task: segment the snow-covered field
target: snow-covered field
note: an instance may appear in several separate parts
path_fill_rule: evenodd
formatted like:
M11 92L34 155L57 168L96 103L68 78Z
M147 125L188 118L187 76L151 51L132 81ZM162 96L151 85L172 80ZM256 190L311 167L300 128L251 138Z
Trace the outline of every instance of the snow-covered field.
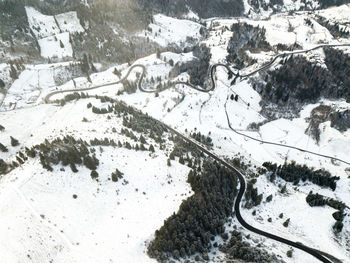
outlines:
M42 14L38 11L32 7L27 6L26 11L30 27L37 39L40 47L41 52L41 56L47 58L54 58L73 57L73 52L72 47L70 41L70 33L82 32L84 31L77 16L76 12L69 12L61 14L54 16L50 16Z
M153 22L149 26L149 30L142 31L139 35L141 36L148 37L160 45L165 47L169 45L173 45L181 47L192 46L198 42L201 37L200 30L202 26L195 22L189 20L172 18L161 14L153 16Z
M4 262L16 262L18 258L25 260L39 262L47 262L51 260L58 262L123 262L153 262L145 253L147 241L151 239L155 231L163 224L163 220L177 210L183 199L192 194L190 188L186 182L189 168L173 161L171 168L166 165L168 152L162 151L157 148L155 154L111 147L103 147L103 152L96 146L97 156L100 161L98 182L92 179L88 169L78 166L79 172L75 174L68 169L63 173L58 165L51 174L42 169L39 160L30 161L1 180L0 185L1 190L0 199L1 222L0 231L3 240L0 244L1 254ZM51 139L61 135L63 130L68 134L85 140L108 137L117 141L127 141L128 138L120 134L123 119L114 117L110 120L86 110L87 101L79 101L61 109L49 105L43 105L28 109L2 113L2 123L6 125L6 130L0 134L0 140L6 144L10 135L15 137L21 142L21 148L43 142L43 138ZM110 181L111 173L117 168L124 174L124 178L116 183ZM14 153L12 148L8 154L1 153L0 158L6 158ZM30 116L37 116L31 123L27 121ZM91 98L92 103L98 107L100 103ZM113 127L117 128L117 133L111 133ZM87 118L89 122L82 122L83 117ZM72 195L78 195L75 200ZM147 139L150 144L152 139Z

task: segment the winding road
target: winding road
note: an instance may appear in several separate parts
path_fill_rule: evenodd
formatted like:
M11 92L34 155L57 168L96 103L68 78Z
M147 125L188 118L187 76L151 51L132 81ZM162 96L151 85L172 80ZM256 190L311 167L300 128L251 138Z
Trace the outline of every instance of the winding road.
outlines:
M235 201L234 207L237 219L243 227L257 234L285 244L301 250L313 256L322 262L327 263L332 263L334 257L324 252L313 249L298 242L292 241L258 229L248 224L243 218L240 211L242 198L243 198L246 188L246 183L243 174L236 168L201 145L197 142L183 135L174 129L163 123L166 128L174 134L179 136L186 141L196 146L203 152L229 169L238 177L240 184L239 192ZM212 85L210 89L204 89L193 85L187 82L173 82L172 86L183 84L201 92L208 92L213 90L216 88L215 75L216 68L221 67L225 68L237 78L245 79L263 70L265 70L272 66L275 61L280 58L295 54L299 54L308 52L325 47L336 47L343 46L350 47L350 44L344 44L340 45L320 45L311 49L282 53L274 57L271 61L259 68L247 74L243 75L233 72L229 66L221 63L212 65L209 70ZM142 88L142 81L146 72L145 66L137 64L130 67L126 75L121 79L119 81L81 89L75 89L60 91L56 91L49 94L45 97L45 103L54 103L57 101L52 101L51 97L57 94L73 92L81 92L121 83L127 79L133 69L138 68L142 68L142 73L138 81L138 86L141 91L149 93L157 92L156 91L146 90ZM345 161L338 158L317 153L305 150L297 147L260 140L237 131L231 126L226 108L225 106L225 110L229 127L236 133L247 138L263 143L289 148L338 161L350 165L350 162Z

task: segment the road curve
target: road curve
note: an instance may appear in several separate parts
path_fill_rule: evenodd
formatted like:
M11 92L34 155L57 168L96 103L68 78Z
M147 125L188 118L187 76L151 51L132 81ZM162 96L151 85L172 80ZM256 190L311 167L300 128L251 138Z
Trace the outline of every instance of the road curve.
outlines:
M179 136L186 141L196 146L203 152L229 169L237 176L240 182L240 189L235 202L234 207L238 221L243 227L255 233L288 245L301 250L313 256L322 262L327 263L333 263L324 256L329 254L320 251L317 251L298 242L294 242L289 240L272 234L258 229L248 224L243 218L240 211L240 206L246 187L246 183L243 174L237 169L202 146L198 143L188 138L167 125L163 123L163 125L173 133ZM212 85L211 89L203 89L186 82L174 82L172 85L182 84L202 92L208 92L214 90L216 87L214 76L216 68L221 66L224 67L236 77L245 78L249 77L260 71L268 68L280 57L284 57L289 55L305 53L317 49L327 47L350 46L350 44L345 44L341 45L321 45L308 50L297 51L293 52L283 53L276 56L269 62L258 69L244 75L240 75L233 72L226 64L214 64L209 69ZM133 65L122 79L116 82L95 86L89 88L65 90L63 91L56 91L49 94L45 97L45 103L52 103L56 102L49 99L55 95L60 93L75 92L79 92L91 90L106 86L118 84L124 81L129 75L134 68L140 67L143 71L139 79L138 84L139 89L144 92L152 93L157 91L144 90L141 85L146 71L145 65ZM308 151L296 147L275 143L263 141L241 133L233 129L229 121L228 114L225 107L226 114L229 126L233 131L240 135L260 142L294 149L327 158L333 159L344 163L350 165L350 163L337 158Z
M87 88L76 89L62 90L55 91L48 94L44 99L44 100L46 104L55 103L55 101L51 101L50 98L55 95L59 94L75 92L80 92L92 90L102 87L104 87L119 84L126 80L132 71L132 70L136 68L140 68L142 69L142 73L140 77L139 76L138 86L142 92L154 92L152 91L148 91L143 89L141 84L144 77L146 71L146 67L144 65L138 64L130 67L127 73L123 78L118 81L105 84L98 85Z
M184 140L196 146L199 150L203 152L233 172L238 178L240 183L240 187L239 192L235 201L234 208L236 215L237 219L242 226L247 229L257 234L274 240L285 244L301 250L313 256L322 262L327 263L333 263L329 260L321 254L329 255L323 252L319 252L298 242L291 241L289 240L261 230L254 227L248 224L244 219L241 214L240 207L241 209L241 202L245 192L246 187L246 183L243 174L239 170L222 159L201 145L197 142L183 135L174 129L163 123L164 126L174 134L178 135L180 137Z

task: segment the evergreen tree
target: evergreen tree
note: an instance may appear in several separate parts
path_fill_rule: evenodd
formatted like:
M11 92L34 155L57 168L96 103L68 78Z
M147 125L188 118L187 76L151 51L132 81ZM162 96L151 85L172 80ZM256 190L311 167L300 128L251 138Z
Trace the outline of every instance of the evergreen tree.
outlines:
M185 161L184 163L184 159L183 156L180 156L179 161L179 163L184 165Z
M17 71L12 63L10 67L11 68L10 71L10 76L13 80L18 79L18 75Z
M0 89L5 87L5 84L3 80L1 78L0 80Z
M60 48L64 48L64 45L62 41L60 39Z
M19 141L11 136L10 135L11 141L11 146L14 147L15 147L19 145Z
M0 144L0 151L4 152L8 152L8 150L6 146L4 146L1 142Z
M91 174L91 178L93 179L97 179L99 175L97 171L96 170L92 170L90 176Z
M154 146L151 144L149 148L149 151L154 152L155 152Z
M142 134L140 137L140 141L142 144L146 144L146 141L144 137L143 136Z
M141 144L140 149L142 150L140 151L145 151L146 149L144 145L145 144Z
M89 68L88 58L86 54L84 54L83 57L83 59L80 65L81 67L82 72L86 74L88 74L90 67Z
M1 125L0 126L0 131L6 130L5 129L5 127Z

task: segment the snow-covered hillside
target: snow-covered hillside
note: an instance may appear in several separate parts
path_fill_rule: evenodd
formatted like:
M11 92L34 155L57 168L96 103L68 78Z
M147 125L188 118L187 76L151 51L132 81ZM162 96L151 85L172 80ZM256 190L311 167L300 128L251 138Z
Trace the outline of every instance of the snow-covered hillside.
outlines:
M155 145L156 152L138 151L109 146L95 147L97 157L100 161L98 181L94 180L90 177L90 170L84 167L78 167L79 172L73 173L69 167L62 170L63 166L56 166L53 172L48 172L42 168L38 159L31 160L1 180L0 209L2 215L0 231L3 240L9 241L0 243L2 257L5 262L15 262L18 258L40 262L52 261L59 262L78 262L82 260L86 262L114 262L118 261L127 262L152 262L144 252L146 248L146 241L151 239L155 230L161 226L164 219L176 211L184 198L192 194L186 181L189 168L176 162L170 166L166 166L168 151L173 146L167 142L166 150L159 150L154 141L146 137L147 143ZM68 134L88 141L95 138L106 138L134 144L131 139L121 134L122 118L114 117L110 119L95 114L86 108L86 103L91 102L97 107L104 106L99 101L92 99L74 103L63 108L58 108L47 105L43 105L33 108L2 113L2 123L6 125L6 131L1 133L0 140L6 145L10 135L16 137L20 142L21 146L6 153L1 153L0 157L6 159L20 149L43 142L43 138L50 140L61 136L63 130ZM123 178L116 182L111 181L111 175L116 169L123 173ZM84 116L88 122L82 122Z
M44 15L32 7L26 7L26 11L28 19L29 25L31 29L38 41L40 48L41 52L41 56L47 58L54 58L73 57L73 52L72 47L70 41L70 34L72 33L83 32L84 30L81 25L77 16L76 12L69 12L52 16Z
M111 98L125 103L164 123L189 137L196 131L211 138L213 145L209 147L216 155L239 163L248 183L254 178L254 185L261 202L253 207L246 206L250 199L244 194L242 205L242 215L248 223L257 228L330 254L344 263L350 263L350 177L349 157L350 129L339 131L328 119L319 125L320 137L318 142L307 132L314 109L321 105L328 106L335 112L350 110L350 103L343 99L320 98L314 103L301 104L298 114L285 118L269 119L263 112L263 97L249 79L231 78L225 68L217 67L215 73L215 90L208 92L201 92L183 84L172 85L175 81L188 82L201 70L195 67L201 63L196 56L197 46L206 45L211 53L210 64L221 63L227 64L228 46L235 33L232 29L233 24L243 23L264 29L268 50L257 48L242 51L250 61L239 73L246 74L261 67L277 55L296 46L300 50L313 48L320 44L350 44L350 36L346 33L349 25L350 4L313 12L280 13L269 16L270 9L265 12L266 18L252 11L249 18L213 18L205 20L206 29L200 23L156 14L147 30L139 31L135 36L146 38L168 51L154 53L127 63L111 65L98 72L87 71L89 76L81 74L83 65L76 61L37 65L26 63L17 80L9 76L10 64L0 64L0 77L7 85L0 93L0 128L0 142L7 150L0 147L0 159L9 164L12 170L0 177L0 253L5 262L157 262L147 255L147 247L167 218L179 211L184 200L194 195L188 175L190 171L199 173L194 165L180 161L178 157L171 159L171 154L184 146L174 147L177 141L166 131L156 135L158 126L150 119L126 127L127 123L134 117L132 108L117 109ZM70 42L70 34L84 31L75 11L48 17L28 6L26 10L31 29L38 40L43 57L72 58L73 51ZM208 254L208 263L227 260L221 245L225 245L233 230L243 233L243 241L277 255L278 262L319 262L314 258L302 251L287 246L245 230L233 215L225 224L227 239L222 232L210 237L211 247ZM99 160L97 180L84 163L68 166L52 161L52 172L45 168L44 152L64 149L70 143L58 141L55 145L52 140L69 136L86 141L88 152ZM279 164L294 163L328 171L339 179L334 190L307 180L289 182L279 177L272 180L270 171L260 169L265 161ZM344 204L343 228L338 234L334 230L336 208L327 205L311 207L306 200L311 191ZM326 54L322 48L299 55L314 64L326 69ZM51 92L92 88L79 97L65 96L73 92L53 94L49 101L61 100L59 104L45 104L45 99ZM26 160L19 153L42 143L42 153ZM305 3L285 0L285 12ZM134 68L123 84L118 82L137 64L145 67L144 77L141 67ZM270 67L271 71L281 68L284 57L280 58ZM335 35L331 26L340 24L341 36ZM117 170L123 174L116 182L111 175ZM146 93L137 87L139 76L143 76L142 86ZM200 253L192 253L188 258L196 262ZM346 53L350 52L350 47L336 47ZM208 75L203 89L211 85ZM189 13L187 17L200 20L195 14ZM252 77L265 81L261 75L256 74ZM14 145L11 136L19 141L19 145ZM203 193L196 193L196 198L203 199ZM231 68L237 73L237 65L232 63ZM79 143L68 146L78 150ZM191 72L191 65L198 71ZM187 152L187 159L194 157ZM140 151L141 144L147 148ZM323 155L335 157L326 159ZM99 108L107 111L104 115ZM142 135L147 142L142 143Z
M195 45L202 37L200 29L203 27L199 24L189 20L181 19L177 19L160 14L153 16L153 22L149 25L148 29L140 33L140 36L144 36L151 39L160 45L164 47L170 45L182 47L191 46Z

